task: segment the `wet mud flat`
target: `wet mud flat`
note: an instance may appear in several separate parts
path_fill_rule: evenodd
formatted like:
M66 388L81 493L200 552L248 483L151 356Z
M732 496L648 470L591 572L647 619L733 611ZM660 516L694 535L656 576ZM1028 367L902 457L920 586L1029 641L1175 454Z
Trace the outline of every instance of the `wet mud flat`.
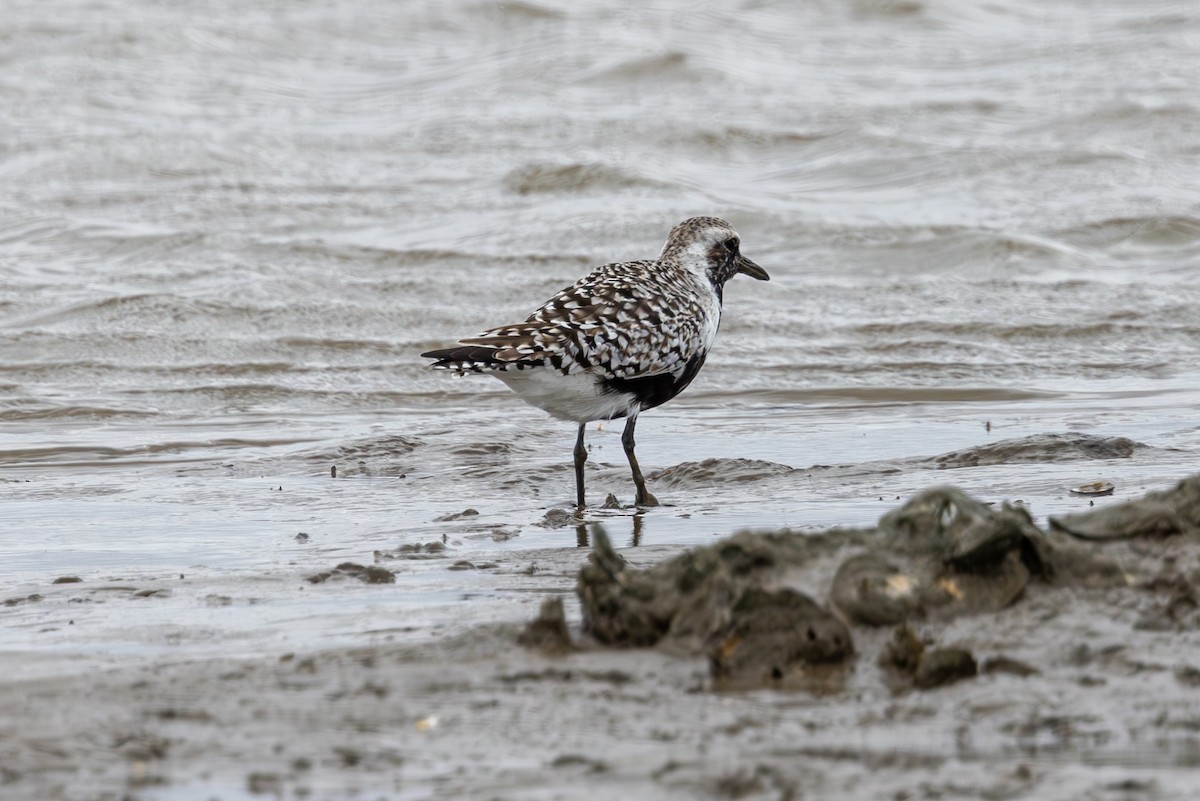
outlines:
M1038 526L1019 505L983 502L952 488L930 488L885 513L876 527L800 534L783 531L742 533L687 552L612 548L601 529L592 528L592 550L555 549L538 554L536 580L516 563L491 565L495 583L528 589L527 613L449 628L440 637L239 657L164 658L108 669L10 679L0 697L0 788L5 799L100 798L594 798L600 793L627 798L1193 798L1200 769L1200 475L1162 491ZM371 567L346 562L304 578L312 585L388 592L396 555ZM47 596L82 592L86 582L63 581L46 588ZM5 598L8 607L34 607L45 598ZM413 558L435 555L436 546L410 549Z

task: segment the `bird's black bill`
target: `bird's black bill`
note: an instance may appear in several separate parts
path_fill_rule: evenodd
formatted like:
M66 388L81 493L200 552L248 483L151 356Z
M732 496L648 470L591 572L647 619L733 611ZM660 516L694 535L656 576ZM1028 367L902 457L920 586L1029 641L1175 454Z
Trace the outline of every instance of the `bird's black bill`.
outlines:
M769 281L770 277L764 269L749 259L739 254L735 262L736 271L762 281Z

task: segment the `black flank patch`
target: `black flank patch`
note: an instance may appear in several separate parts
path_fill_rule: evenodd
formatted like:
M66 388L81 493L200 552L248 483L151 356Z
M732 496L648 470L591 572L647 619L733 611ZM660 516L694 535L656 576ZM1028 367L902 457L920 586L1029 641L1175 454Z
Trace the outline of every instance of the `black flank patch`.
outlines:
M653 408L663 404L675 397L692 382L703 365L707 354L701 353L688 362L683 373L677 378L670 374L628 379L608 379L601 382L601 389L606 394L632 394L637 400L641 410Z

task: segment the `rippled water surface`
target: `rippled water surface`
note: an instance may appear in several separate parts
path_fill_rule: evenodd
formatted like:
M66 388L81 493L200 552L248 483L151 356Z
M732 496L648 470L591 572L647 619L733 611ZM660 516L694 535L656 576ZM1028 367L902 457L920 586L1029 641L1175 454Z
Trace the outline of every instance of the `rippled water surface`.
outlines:
M0 488L0 668L12 679L216 657L239 657L461 633L477 622L525 620L546 591L568 594L590 532L558 513L575 499L569 458L575 430L520 402L495 380L434 374L418 354L491 326L516 321L597 263L654 257L672 224L695 214L729 218L772 282L732 281L718 345L688 393L640 418L637 453L664 507L637 513L615 422L589 427L589 514L640 564L739 529L870 524L907 494L951 482L986 500L1022 499L1038 519L1092 503L1067 491L1081 482L1112 481L1117 501L1165 486L1200 463L1200 5L1178 1L757 0L722 4L569 2L151 2L7 0L0 24ZM1036 776L1061 760L1062 788L1141 787L1123 769L1153 766L1158 741L1125 752L1119 739L1032 757ZM347 560L391 567L397 585L307 584L303 579ZM1044 434L1129 438L1118 456L1095 458ZM913 742L958 743L945 717L912 719ZM782 716L859 713L854 700L797 700L792 710ZM1185 718L1162 751L1195 755ZM1045 698L1094 698L1080 682L1063 692L1039 684ZM1006 745L958 765L970 779ZM155 797L201 797L195 784L157 790ZM250 798L241 776L214 795ZM870 730L838 729L870 751Z
M574 545L587 534L542 519L572 501L571 431L485 377L459 380L430 371L417 354L489 326L517 320L596 263L654 256L671 225L695 213L725 216L739 228L746 253L770 271L772 282L733 281L717 349L688 393L641 419L638 451L664 509L593 511L621 542L645 546L697 543L744 526L869 524L894 497L950 480L990 498L1024 498L1038 516L1080 505L1065 488L1098 478L1115 481L1119 497L1162 485L1198 464L1200 390L1200 8L1181 2L752 2L718 5L537 2L207 3L202 10L147 3L6 3L0 137L0 558L15 585L68 573L99 577L283 570L288 576L443 536L458 557ZM1008 438L1071 430L1141 442L1131 458L1098 462L1058 459L939 471L930 456ZM615 422L591 430L590 498L633 500ZM421 589L431 599L461 587L464 573L444 572ZM693 472L679 465L715 458L730 460ZM480 515L438 522L469 507Z

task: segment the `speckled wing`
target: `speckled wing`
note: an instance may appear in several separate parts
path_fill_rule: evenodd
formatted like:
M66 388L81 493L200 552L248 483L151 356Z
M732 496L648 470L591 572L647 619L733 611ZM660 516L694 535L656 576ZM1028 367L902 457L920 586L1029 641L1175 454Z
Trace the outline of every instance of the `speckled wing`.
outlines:
M507 369L507 364L516 367L549 366L565 374L588 372L602 379L631 379L666 374L682 375L689 361L704 350L702 312L692 288L680 286L688 277L654 270L655 262L643 261L604 265L557 294L522 323L495 328L460 342L465 347L490 349L488 369Z

